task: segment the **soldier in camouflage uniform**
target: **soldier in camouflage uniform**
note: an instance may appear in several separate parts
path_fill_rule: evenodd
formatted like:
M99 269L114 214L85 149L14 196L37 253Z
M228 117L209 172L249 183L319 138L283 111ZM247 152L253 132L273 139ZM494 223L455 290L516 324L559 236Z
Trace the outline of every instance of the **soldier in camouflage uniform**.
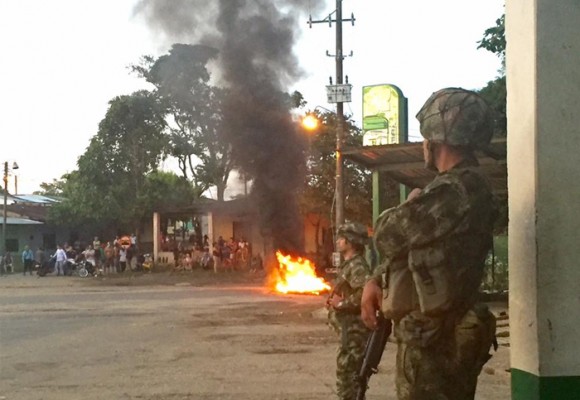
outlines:
M360 307L363 288L371 273L370 269L363 255L368 236L366 227L358 223L347 223L340 227L337 234L337 248L345 260L339 268L334 290L327 301L330 322L340 336L340 340L337 354L337 390L338 398L342 400L355 400L358 388L358 382L357 378L364 354L364 350L370 330L363 324L360 314Z
M372 328L376 325L376 313L380 307L386 317L393 320L398 344L396 380L398 400L474 400L478 374L490 356L488 351L495 340L495 319L486 306L476 303L478 291L482 278L485 259L492 246L492 229L496 213L489 184L479 172L473 150L488 145L492 134L491 112L485 102L475 93L457 88L439 90L431 96L417 115L424 140L424 154L427 167L438 171L436 178L422 190L414 189L406 202L381 214L375 226L375 243L381 257L381 263L365 287L362 302L362 317L366 325Z

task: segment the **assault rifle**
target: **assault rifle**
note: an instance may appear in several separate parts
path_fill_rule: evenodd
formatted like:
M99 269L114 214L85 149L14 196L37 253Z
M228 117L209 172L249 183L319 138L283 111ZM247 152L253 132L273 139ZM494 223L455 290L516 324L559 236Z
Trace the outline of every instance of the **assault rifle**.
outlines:
M356 399L359 400L365 400L369 380L372 375L378 372L378 367L388 339L392 330L392 325L391 321L384 318L382 312L379 312L377 318L377 329L373 331L366 344L364 358L358 375L359 387Z
M326 301L326 305L328 309L330 306L330 302L332 298L335 294L342 296L342 291L343 293L344 288L348 283L347 281L343 280L338 280L335 284L332 290L328 296Z

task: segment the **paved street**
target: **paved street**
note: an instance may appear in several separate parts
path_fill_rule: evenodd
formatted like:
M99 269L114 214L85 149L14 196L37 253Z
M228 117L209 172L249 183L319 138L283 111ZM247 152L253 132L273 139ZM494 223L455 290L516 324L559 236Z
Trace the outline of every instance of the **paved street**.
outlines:
M185 283L175 285L121 286L113 280L98 283L78 278L26 277L11 275L0 280L0 400L153 399L279 399L318 400L333 399L335 336L325 325L322 309L324 298L311 296L280 296L258 286L231 285L198 287ZM483 375L478 400L509 399L508 348L502 346ZM380 373L373 378L368 399L395 400L392 379L395 345L389 344Z

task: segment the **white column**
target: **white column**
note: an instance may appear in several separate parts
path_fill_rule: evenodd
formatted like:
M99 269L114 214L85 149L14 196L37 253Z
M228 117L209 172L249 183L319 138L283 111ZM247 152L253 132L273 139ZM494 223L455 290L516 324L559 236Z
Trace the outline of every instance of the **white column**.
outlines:
M214 238L213 225L213 214L212 212L208 212L207 215L207 220L208 234L207 232L210 242L210 244L217 240L217 238Z
M159 255L160 233L160 215L158 212L154 212L153 217L153 260L156 262L158 259Z
M580 184L578 174L580 170L580 3L576 0L506 0L508 143L509 237L511 357L512 369L512 398L518 400L542 399L557 400L580 398L580 277Z

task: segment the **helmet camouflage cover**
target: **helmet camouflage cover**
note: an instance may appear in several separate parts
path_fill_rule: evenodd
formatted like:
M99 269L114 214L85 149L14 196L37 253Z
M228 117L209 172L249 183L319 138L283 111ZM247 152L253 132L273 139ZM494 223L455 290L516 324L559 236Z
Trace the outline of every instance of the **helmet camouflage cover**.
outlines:
M493 122L492 111L483 98L474 92L459 88L444 88L432 94L416 116L420 123L420 131L423 137L428 140L458 146L464 146L472 148L485 148L489 143L493 133Z
M368 232L367 227L362 224L354 222L347 222L339 227L337 234L337 236L346 238L350 243L366 245L368 240Z

